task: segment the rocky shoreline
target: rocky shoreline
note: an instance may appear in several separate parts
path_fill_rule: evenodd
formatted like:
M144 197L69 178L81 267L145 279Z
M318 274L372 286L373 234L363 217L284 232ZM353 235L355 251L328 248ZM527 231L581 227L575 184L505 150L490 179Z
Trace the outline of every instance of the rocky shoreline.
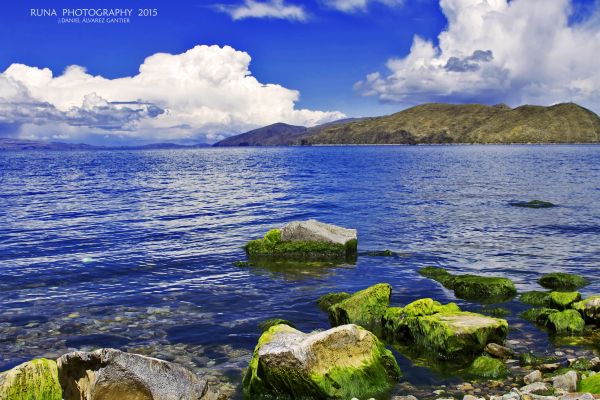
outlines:
M451 274L442 268L428 267L419 271L423 276L435 280L458 298L479 304L498 304L518 296L519 301L532 307L522 313L522 317L568 344L548 354L533 354L528 341L506 340L511 327L498 307L479 313L465 311L455 303L442 304L430 298L423 298L402 306L390 304L393 287L384 282L363 289L355 293L329 293L314 301L328 316L332 328L308 333L297 330L290 321L279 319L265 321L260 325L263 332L252 355L242 356L248 363L242 382L244 397L249 399L308 398L356 399L387 398L398 400L430 399L497 400L590 400L600 397L600 360L592 349L581 346L571 349L570 344L598 344L600 321L600 295L584 297L576 290L590 283L585 277L561 273L545 274L538 283L549 290L518 293L513 282L503 277ZM55 360L45 358L32 360L0 374L0 399L18 400L25 399L104 399L227 399L233 395L233 386L218 374L210 374L210 365L201 373L179 364L176 358L170 362L129 352L105 348L92 351L80 351L63 354ZM270 230L262 239L250 241L245 248L249 260L236 264L241 267L268 262L300 262L347 263L358 256L356 231L311 220L290 223L281 229ZM425 368L450 373L463 383L424 387L404 381L395 353ZM394 257L393 251L371 252L373 256Z

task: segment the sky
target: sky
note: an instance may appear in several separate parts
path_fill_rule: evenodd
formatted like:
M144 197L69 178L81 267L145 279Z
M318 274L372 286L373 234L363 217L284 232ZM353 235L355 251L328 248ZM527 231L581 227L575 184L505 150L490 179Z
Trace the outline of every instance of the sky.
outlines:
M427 102L548 105L572 101L600 113L600 0L178 0L21 0L0 4L0 137L102 144L139 144L157 142L197 143L214 141L275 122L311 126L342 118L385 115ZM115 22L108 15L101 21L70 20L58 23L65 10L133 10L128 22ZM44 11L56 10L57 16L36 16ZM150 9L150 16L138 16L139 9Z

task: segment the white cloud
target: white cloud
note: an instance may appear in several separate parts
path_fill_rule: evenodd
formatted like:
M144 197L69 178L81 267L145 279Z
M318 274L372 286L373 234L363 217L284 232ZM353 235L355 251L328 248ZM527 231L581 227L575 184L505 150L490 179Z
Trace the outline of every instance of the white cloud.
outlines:
M403 4L404 0L323 0L327 6L343 12L352 13L361 11L362 12L366 11L370 3L380 3L392 7L397 6Z
M216 140L226 135L277 122L309 126L345 117L341 112L328 112L294 108L300 93L275 84L262 84L249 71L250 55L227 46L197 46L181 54L154 54L146 59L135 76L112 79L91 75L81 66L69 66L62 75L54 76L50 69L14 64L0 75L0 129L9 125L13 131L17 126L20 137L47 139L59 134L66 135L75 140L90 135L146 140L146 141L196 139Z
M410 105L426 101L460 101L505 102L515 105L523 103L549 104L566 101L574 101L593 109L600 111L600 29L600 10L596 9L585 21L569 23L572 4L567 0L441 0L440 4L449 24L439 36L439 45L416 36L407 57L388 59L386 75L375 71L354 87L366 95L374 95L384 102L394 102Z
M222 4L216 6L217 10L224 12L229 14L233 20L239 20L247 18L270 18L303 21L307 20L307 15L303 7L298 5L286 4L284 0L270 0L266 1L246 0L243 3L234 5Z

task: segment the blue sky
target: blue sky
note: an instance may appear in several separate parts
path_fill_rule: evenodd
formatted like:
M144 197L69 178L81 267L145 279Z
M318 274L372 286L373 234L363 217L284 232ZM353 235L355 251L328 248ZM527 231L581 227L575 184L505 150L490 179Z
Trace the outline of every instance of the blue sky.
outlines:
M524 103L548 104L573 100L598 111L600 82L596 48L600 51L599 1L592 0L403 0L225 0L221 1L111 0L31 0L3 3L0 30L0 70L7 82L0 92L0 134L31 138L94 141L214 140L277 120L306 125L342 117L388 114L425 101L503 103L515 106ZM30 9L97 8L142 8L157 8L158 17L134 18L127 24L58 24L55 17L30 17ZM145 88L161 76L159 69L189 63L198 66L190 77L163 83L165 88L198 85L195 92L184 91L164 102L159 94L140 89L140 83L114 79L137 76L145 58L161 52L179 56L198 45L218 46L177 58L156 61L144 82ZM192 82L210 70L229 63L236 72L204 82ZM243 80L244 53L252 58L247 68L257 82ZM4 115L13 110L7 104L19 104L21 119ZM246 97L236 98L233 81L247 89ZM56 79L71 65L80 66L61 80ZM539 69L539 64L561 63L562 67ZM570 52L569 48L580 46L586 44L580 52ZM185 100L197 96L194 108ZM97 75L104 81L88 84ZM265 89L263 84L276 84L277 88ZM518 25L528 26L532 29L515 30ZM228 45L235 54L221 50ZM23 111L28 103L31 110Z

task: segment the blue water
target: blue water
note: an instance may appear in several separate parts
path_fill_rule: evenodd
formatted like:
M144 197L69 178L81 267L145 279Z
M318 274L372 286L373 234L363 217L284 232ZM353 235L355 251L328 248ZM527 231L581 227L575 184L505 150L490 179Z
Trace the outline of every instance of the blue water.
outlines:
M540 289L535 280L543 273L555 271L577 272L593 280L583 294L600 293L600 146L427 146L248 148L149 151L37 152L0 152L0 371L36 356L57 356L69 350L111 346L178 361L202 373L212 371L236 385L260 333L257 324L267 317L284 317L304 331L328 328L327 318L314 304L319 295L332 291L354 291L382 281L393 285L392 303L400 305L425 296L442 301L457 301L451 292L416 273L417 268L430 265L443 266L455 272L500 275L511 278L520 290ZM296 269L238 268L231 262L245 259L241 245L291 220L313 218L359 230L359 251L390 249L401 254L395 258L360 256L356 265ZM512 311L510 339L521 340L543 351L553 347L546 334L517 317L523 306L513 300L503 305ZM423 384L443 378L425 373L400 357L408 380ZM509 207L509 201L541 199L560 205L549 210ZM481 305L457 300L464 309L481 310Z

